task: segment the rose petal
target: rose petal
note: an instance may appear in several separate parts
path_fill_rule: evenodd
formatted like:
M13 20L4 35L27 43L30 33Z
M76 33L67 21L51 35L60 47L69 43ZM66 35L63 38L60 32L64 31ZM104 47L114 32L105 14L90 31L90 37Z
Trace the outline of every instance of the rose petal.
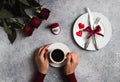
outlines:
M31 36L34 30L34 28L28 25L26 25L23 30L24 35L29 36Z
M43 19L47 20L49 16L50 12L51 11L45 8L43 8L38 16L39 17L42 19Z
M30 20L29 25L34 27L37 28L39 27L42 21L43 20L38 19L40 18L34 17Z

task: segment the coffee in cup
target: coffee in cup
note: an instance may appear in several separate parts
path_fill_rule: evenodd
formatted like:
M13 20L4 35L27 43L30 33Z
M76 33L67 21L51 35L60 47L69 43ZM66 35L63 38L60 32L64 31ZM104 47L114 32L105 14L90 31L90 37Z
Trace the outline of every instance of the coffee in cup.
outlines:
M58 64L63 62L65 60L66 56L62 50L60 49L54 49L54 50L50 52L50 60L54 63Z

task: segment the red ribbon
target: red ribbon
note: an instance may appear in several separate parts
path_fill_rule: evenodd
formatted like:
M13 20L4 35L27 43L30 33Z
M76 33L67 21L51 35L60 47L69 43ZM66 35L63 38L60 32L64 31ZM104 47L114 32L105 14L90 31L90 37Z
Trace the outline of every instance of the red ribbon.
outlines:
M92 30L90 26L89 26L84 30L90 33L89 34L87 38L88 39L94 35L95 34L99 35L103 37L104 37L104 35L98 32L102 31L101 30L101 28L99 24L98 27L97 25L95 30Z

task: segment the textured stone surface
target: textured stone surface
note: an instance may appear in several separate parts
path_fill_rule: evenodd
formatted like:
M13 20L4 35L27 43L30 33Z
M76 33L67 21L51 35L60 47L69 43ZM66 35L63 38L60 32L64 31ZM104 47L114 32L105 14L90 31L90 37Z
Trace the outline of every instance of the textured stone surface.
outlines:
M39 0L41 4L44 4L43 8L44 7L45 7L51 10L51 14L47 21L44 21L38 29L34 31L33 35L30 37L24 38L21 33L18 32L16 41L15 41L13 45L10 44L5 33L4 32L2 28L0 28L0 82L32 82L33 77L34 79L35 71L37 70L34 63L34 54L35 49L48 43L61 42L66 43L64 44L68 45L71 50L76 52L80 54L81 59L79 64L75 72L78 82L120 82L120 48L119 50L120 42L120 36L119 38L120 32L120 26L119 22L120 18L120 11L119 13L120 7L120 0L114 0L116 1L110 0ZM72 34L71 32L73 23L77 17L84 13L85 13L85 7L88 7L93 11L99 12L107 16L110 21L112 25L113 33L112 37L108 45L102 49L96 52L91 52L83 50L77 46L73 39ZM63 76L60 71L60 69L50 67L50 68L45 79L45 82L63 82ZM54 35L45 27L54 22L59 22L62 28L62 32L58 35Z

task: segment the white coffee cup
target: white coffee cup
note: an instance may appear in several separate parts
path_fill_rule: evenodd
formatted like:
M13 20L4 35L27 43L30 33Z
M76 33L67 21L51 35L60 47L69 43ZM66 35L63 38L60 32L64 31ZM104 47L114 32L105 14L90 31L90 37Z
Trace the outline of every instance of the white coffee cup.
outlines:
M63 50L62 50L58 48L53 50L52 50L49 55L50 60L52 63L59 64L64 62L66 58L66 55Z
M54 67L61 67L65 65L66 63L66 56L69 51L70 53L70 50L68 46L63 43L54 43L50 45L48 51L49 49L49 55L50 65ZM55 61L52 57L52 53L55 52L53 51L57 49L60 49L64 54L63 61L61 58L61 61ZM58 56L58 58L59 58L59 57Z

